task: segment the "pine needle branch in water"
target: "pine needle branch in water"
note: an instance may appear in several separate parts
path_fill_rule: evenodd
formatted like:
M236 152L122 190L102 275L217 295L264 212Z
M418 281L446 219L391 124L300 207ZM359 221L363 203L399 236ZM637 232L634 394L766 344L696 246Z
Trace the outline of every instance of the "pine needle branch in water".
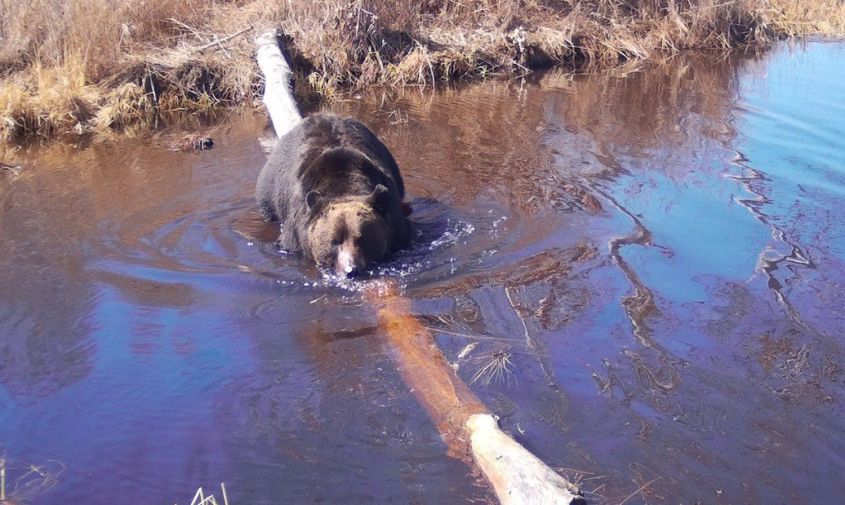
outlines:
M516 377L512 371L513 363L510 359L512 355L510 352L500 351L493 354L478 370L474 375L470 383L474 384L478 382L488 385L492 382L502 382L510 385L512 379L515 385L517 382Z

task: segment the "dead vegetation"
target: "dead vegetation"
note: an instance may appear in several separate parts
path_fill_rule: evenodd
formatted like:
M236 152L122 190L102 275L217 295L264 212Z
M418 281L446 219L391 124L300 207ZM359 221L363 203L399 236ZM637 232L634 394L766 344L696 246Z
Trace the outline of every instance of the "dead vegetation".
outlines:
M257 31L280 26L287 35L301 100L331 99L343 93L371 86L436 85L446 80L523 73L541 66L557 65L569 68L595 64L610 64L688 49L725 49L748 44L767 43L780 37L816 34L841 35L845 30L845 4L840 0L626 0L423 0L326 0L271 1L125 0L34 0L27 2L0 0L0 137L9 142L31 135L50 136L112 130L149 122L158 115L208 109L217 105L252 102L262 86L253 58L252 40Z
M202 487L198 488L191 502L191 505L229 505L225 484L221 482L220 484L221 492L219 501L213 493L206 493Z
M27 502L56 485L65 468L63 464L53 459L37 465L6 457L5 453L0 453L0 502L4 505L10 505Z
M516 377L512 370L514 365L510 358L512 354L505 351L498 351L485 358L484 362L480 365L471 379L470 384L481 383L489 386L491 382L502 383L507 385L516 384Z

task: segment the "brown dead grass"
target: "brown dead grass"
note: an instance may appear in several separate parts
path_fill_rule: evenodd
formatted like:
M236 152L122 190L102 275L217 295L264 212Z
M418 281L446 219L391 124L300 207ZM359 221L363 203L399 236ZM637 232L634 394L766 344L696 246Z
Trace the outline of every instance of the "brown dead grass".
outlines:
M11 141L30 135L50 136L91 131L120 129L149 120L162 113L210 108L216 105L249 102L259 95L261 79L254 64L252 40L259 31L280 26L289 38L300 99L330 99L345 92L369 86L436 85L444 80L524 73L535 67L555 65L571 68L587 65L611 64L689 49L726 49L748 44L764 44L785 36L845 35L845 3L841 0L497 0L301 0L297 1L235 0L32 0L28 2L0 0L0 138ZM214 41L235 34L240 34L218 45Z

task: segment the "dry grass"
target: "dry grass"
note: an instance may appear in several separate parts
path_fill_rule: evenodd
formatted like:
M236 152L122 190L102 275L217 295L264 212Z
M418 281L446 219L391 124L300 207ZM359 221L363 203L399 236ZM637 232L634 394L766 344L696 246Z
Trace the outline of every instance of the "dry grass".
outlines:
M594 64L612 64L687 49L725 49L745 44L764 43L786 36L845 34L845 3L841 0L497 0L279 0L275 2L263 0L33 0L26 2L0 0L0 137L10 141L29 135L50 136L99 129L118 129L150 120L157 114L252 101L262 85L252 58L252 37L260 30L281 25L288 36L301 99L330 99L349 90L370 86L434 85L443 80L527 72L531 68L550 65L572 67ZM238 34L219 44L214 41Z
M842 37L845 32L845 3L841 0L824 0L802 1L778 0L763 0L761 13L765 20L780 36L824 35Z
M59 65L47 66L39 61L34 62L28 69L28 79L25 85L8 81L0 91L0 113L2 121L0 129L5 131L6 137L18 137L24 134L38 133L44 135L53 135L58 127L84 125L93 117L97 109L98 91L94 86L88 85L84 70L84 63L79 55L72 55L64 59Z

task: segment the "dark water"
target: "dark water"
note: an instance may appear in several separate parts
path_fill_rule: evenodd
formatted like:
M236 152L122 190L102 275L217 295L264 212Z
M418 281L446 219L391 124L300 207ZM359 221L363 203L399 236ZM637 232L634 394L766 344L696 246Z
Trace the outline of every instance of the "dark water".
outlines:
M381 271L397 279L419 318L438 332L438 344L468 383L496 352L513 363L498 380L481 377L471 386L520 442L579 484L593 503L658 503L842 503L845 496L845 388L843 373L845 314L845 44L814 43L755 56L678 58L663 64L583 76L547 73L525 83L490 82L431 94L409 92L403 97L371 97L335 106L368 122L390 146L404 171L420 236L415 246ZM25 151L22 173L0 172L0 448L11 461L9 481L18 484L15 503L189 503L196 487L226 483L230 503L457 503L489 501L492 497L464 463L448 457L438 433L399 376L371 307L354 291L323 280L306 263L277 253L253 210L252 187L265 156L258 142L264 118L246 113L214 128L215 149L204 153L172 152L165 137ZM42 475L24 472L21 461L42 466ZM478 345L462 359L457 354L473 341Z

